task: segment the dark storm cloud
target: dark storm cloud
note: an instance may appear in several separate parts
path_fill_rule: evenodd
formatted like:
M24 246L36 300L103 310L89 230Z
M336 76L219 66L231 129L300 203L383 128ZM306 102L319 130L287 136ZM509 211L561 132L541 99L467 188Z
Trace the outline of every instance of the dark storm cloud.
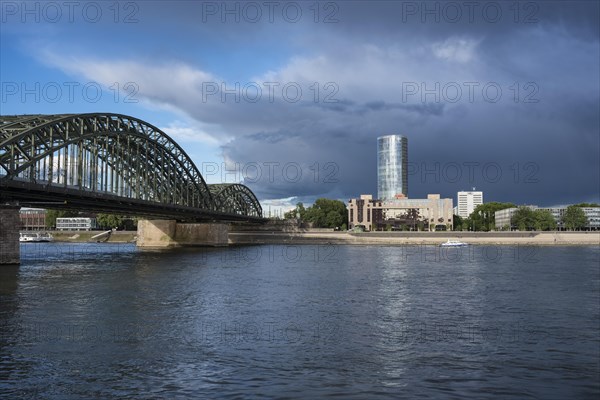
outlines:
M445 104L437 103L413 104L391 103L381 100L368 102L360 104L351 100L342 100L334 103L325 103L321 104L315 103L309 103L305 105L318 107L328 111L333 111L341 113L352 113L360 115L363 115L370 112L383 112L397 109L409 111L423 115L434 115L438 116L443 114Z
M326 28L338 36L332 42L392 43L410 32L410 43L433 43L450 37L480 38L475 68L477 74L503 86L505 98L499 103L484 102L453 104L449 102L405 104L379 100L362 101L358 96L337 105L323 107L340 114L340 126L346 139L342 142L326 139L333 136L332 131L299 130L302 146L315 150L302 154L297 142L279 142L279 146L273 147L241 137L234 140L225 152L237 160L248 159L235 148L247 149L257 158L276 155L283 164L287 159L332 160L339 168L339 181L333 185L343 198L376 191L376 174L375 139L382 134L397 133L409 136L410 197L420 197L433 192L454 198L456 191L476 187L484 191L486 200L508 201L543 205L562 204L599 199L600 165L598 74L598 3L580 2L575 3L559 2L539 3L535 9L535 23L516 23L507 17L498 23L473 22L443 23L400 22L402 4L392 2L370 3L347 2L340 9L340 23ZM307 180L298 182L254 183L254 189L263 196L284 197L295 194L319 196L327 193L324 189ZM438 67L442 77L447 64L432 59L430 66ZM410 110L419 113L418 118L410 117ZM508 3L502 3L503 11L508 12ZM473 67L472 63L466 63L466 69Z
M281 198L299 194L305 197L332 196L346 198L363 193L376 193L376 136L388 133L403 133L409 136L409 193L411 197L422 197L429 193L438 193L453 197L456 191L475 187L484 191L487 200L510 201L519 203L560 204L597 197L598 169L598 139L586 134L587 140L574 147L573 142L580 140L581 136L571 131L568 122L558 124L548 115L541 111L539 119L524 121L522 117L537 111L517 110L511 114L509 110L499 110L491 105L485 109L465 114L455 108L445 120L438 119L423 123L419 128L408 129L398 116L378 125L380 129L366 132L361 125L347 126L342 132L328 131L315 132L304 131L299 135L288 135L281 131L276 142L255 136L239 137L224 150L231 158L245 164L268 162L277 166L272 177L266 175L266 169L263 165L261 180L251 179L246 183L262 198ZM498 111L506 121L502 124L492 117ZM320 166L320 176L315 180L314 165ZM286 175L283 168L294 163ZM336 167L323 168L328 163L332 163ZM302 178L296 176L299 168Z
M277 131L276 140L258 134L237 138L224 149L227 156L242 163L266 161L276 162L283 167L289 162L298 164L303 174L302 179L280 173L273 179L251 180L248 184L263 198L281 198L300 194L305 197L331 196L338 193L341 199L365 193L376 193L376 137L382 134L399 133L409 136L409 193L411 197L422 197L431 192L453 197L457 191L476 187L484 192L487 200L508 201L543 205L562 204L597 199L600 178L598 170L598 97L584 97L574 94L566 98L562 93L573 93L570 86L553 95L549 93L537 103L479 103L454 105L434 104L441 109L449 109L444 113L422 113L415 119L407 107L388 107L385 102L375 102L368 105L376 119L349 111L341 117L339 128L327 129L315 124L302 128L301 123L294 132ZM315 180L311 167L316 163L322 166L329 162L335 165L335 180Z
M226 162L240 165L249 174L260 167L259 175L246 176L246 183L263 199L298 197L308 199L322 196L348 198L364 193L376 194L376 137L385 134L401 133L409 137L409 196L418 198L432 192L453 198L457 191L475 186L485 192L485 199L545 205L598 200L600 175L599 110L599 2L369 2L347 1L319 3L321 14L316 24L306 3L301 3L305 16L293 24L278 17L272 22L223 21L219 15L206 15L206 3L222 6L223 2L140 2L140 24L132 34L164 41L166 59L184 62L184 67L159 62L99 66L91 61L80 66L79 73L95 71L122 82L132 78L140 83L140 96L173 108L208 126L215 137L232 139L222 148ZM220 82L223 78L230 86L237 81L296 83L304 89L301 101L282 101L281 92L274 101L234 101L214 96L206 102L202 95L202 84L209 80ZM327 93L328 83L336 86L334 101L324 101ZM486 88L501 88L501 97L491 100ZM324 12L333 10L335 22L324 23ZM314 83L321 89L318 99L312 100ZM460 6L460 17L450 14L452 7ZM465 4L473 4L472 18Z
M371 111L386 111L396 109L401 109L409 111L413 111L420 114L432 115L439 116L443 114L444 107L445 105L440 103L410 104L387 103L383 101L377 101L373 102L369 102L364 104L364 108Z
M373 36L376 40L395 32L411 31L419 35L476 34L493 34L539 24L555 29L560 29L571 35L592 40L597 39L599 4L593 1L549 1L527 2L485 1L371 1L345 0L333 2L311 3L283 1L269 3L253 2L250 6L239 1L206 1L200 2L178 1L155 1L138 3L139 10L136 14L137 19L148 23L144 28L151 29L159 23L165 26L176 25L191 33L196 30L217 31L222 35L246 35L251 32L267 31L273 28L284 30L307 27L318 31L328 29L347 35L355 35L363 38Z
M540 25L545 29L563 30L566 34L582 39L594 41L598 38L600 5L596 1L550 1L528 2L483 1L463 2L425 1L339 1L339 20L334 29L341 30L345 34L378 39L395 39L394 34L412 34L416 36L441 37L448 35L489 35L500 40L503 34L521 29L529 29L533 26Z

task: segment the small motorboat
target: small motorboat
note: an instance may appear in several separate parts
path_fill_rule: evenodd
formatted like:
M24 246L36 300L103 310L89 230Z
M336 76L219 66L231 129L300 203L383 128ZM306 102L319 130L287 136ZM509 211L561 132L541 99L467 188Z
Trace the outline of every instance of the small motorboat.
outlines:
M461 247L468 246L468 244L464 242L462 242L458 240L452 240L448 239L447 242L440 244L440 247Z
M53 236L47 232L21 232L20 234L19 241L23 243L30 242L53 242L54 240Z

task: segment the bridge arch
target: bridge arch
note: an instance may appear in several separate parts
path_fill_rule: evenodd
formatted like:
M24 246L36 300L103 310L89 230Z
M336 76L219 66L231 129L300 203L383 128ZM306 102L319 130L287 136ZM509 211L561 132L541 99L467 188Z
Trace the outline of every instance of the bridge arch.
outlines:
M209 187L218 211L226 213L240 214L258 217L262 216L262 209L258 200L249 188L241 184L211 184Z
M206 216L232 212L241 215L246 210L261 218L262 212L259 204L244 208L229 206L238 203L242 192L249 198L256 199L248 188L229 191L233 198L228 200L220 196L217 203L198 169L183 149L165 133L153 125L134 117L111 113L0 116L0 187L4 189L18 187L20 191L39 192L42 188L55 194L66 193L82 198L94 196L121 202L126 198L131 208L140 203L153 205L156 213L160 213L160 206L164 205L166 216L168 206L189 214L201 209Z

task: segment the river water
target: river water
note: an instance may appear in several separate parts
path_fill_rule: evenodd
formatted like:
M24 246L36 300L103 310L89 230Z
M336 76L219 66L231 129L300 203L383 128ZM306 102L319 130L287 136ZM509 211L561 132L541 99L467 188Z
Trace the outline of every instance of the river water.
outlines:
M589 399L600 397L600 249L596 247L510 247L474 246L467 249L445 249L428 246L395 247L375 246L264 246L212 249L189 249L161 252L140 252L132 245L100 244L22 244L22 266L0 268L0 398L64 399L129 398L346 398L492 398Z

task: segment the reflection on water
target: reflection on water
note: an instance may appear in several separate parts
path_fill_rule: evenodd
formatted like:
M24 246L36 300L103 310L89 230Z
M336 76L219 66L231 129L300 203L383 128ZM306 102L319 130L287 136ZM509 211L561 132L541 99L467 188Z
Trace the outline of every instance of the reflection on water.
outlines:
M454 254L429 246L395 247L371 246L267 246L139 252L131 244L22 244L22 266L0 269L0 398L192 397L196 398L277 397L312 398L337 395L346 398L481 397L594 398L599 395L599 249L594 247L532 248L475 246Z

